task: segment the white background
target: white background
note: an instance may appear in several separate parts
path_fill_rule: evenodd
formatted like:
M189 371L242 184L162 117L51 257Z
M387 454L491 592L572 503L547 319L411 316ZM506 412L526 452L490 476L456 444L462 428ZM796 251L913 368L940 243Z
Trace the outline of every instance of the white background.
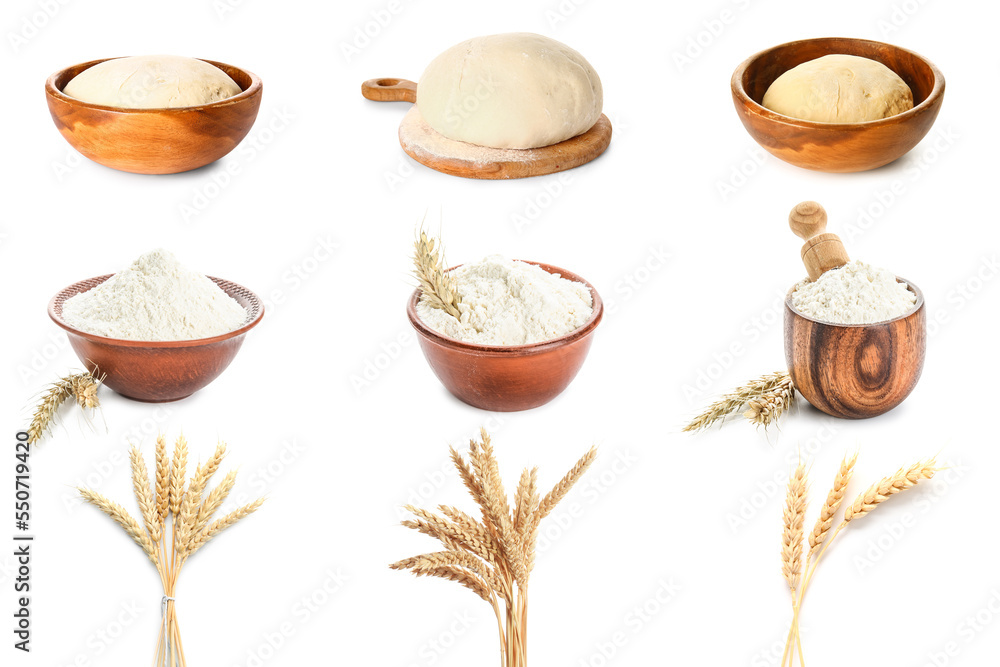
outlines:
M601 446L599 462L549 522L531 588L530 651L532 665L775 664L791 613L778 559L783 479L800 454L810 457L817 507L845 450L862 451L851 494L914 459L938 453L953 468L938 481L898 498L844 534L817 577L801 622L810 665L986 665L1000 653L1000 573L996 565L994 473L1000 458L992 426L996 369L996 107L995 5L877 0L817 4L776 0L697 3L401 1L384 28L369 23L390 4L243 1L139 3L123 0L10 0L2 11L4 155L0 255L4 316L3 420L9 445L42 386L80 364L44 310L51 295L72 282L119 269L144 252L163 245L192 268L241 283L268 299L268 312L226 374L190 399L158 408L102 393L103 411L92 428L68 410L54 436L34 452L33 649L29 656L11 649L11 549L2 547L4 665L140 665L154 653L160 594L156 572L123 533L96 510L75 505L73 486L85 482L134 509L124 454L133 441L151 458L154 433L185 434L201 459L223 438L232 448L225 466L241 468L237 494L270 496L263 510L201 551L184 570L177 601L188 657L194 666L311 665L461 666L497 664L497 630L487 605L456 585L388 570L389 561L436 549L435 542L396 525L405 502L472 506L447 466L447 444L461 446L484 423L493 435L510 486L523 466L540 465L543 485L553 484L592 443ZM910 398L890 415L858 423L830 419L803 404L767 435L739 422L693 437L678 430L713 395L783 365L779 296L804 273L786 212L804 198L821 201L854 256L891 269L922 287L933 322L924 377ZM615 138L603 158L566 174L511 182L476 182L440 175L410 161L397 145L396 128L407 106L367 102L358 93L362 80L389 75L416 79L435 54L468 37L506 31L536 31L564 41L584 54L601 75ZM455 264L497 252L565 267L591 280L610 306L587 363L570 389L547 407L520 414L491 415L454 401L431 375L406 320L410 242L425 211ZM761 154L733 113L728 79L740 60L784 40L830 35L880 38L921 52L944 70L949 88L931 135L903 160L875 172L835 176L800 170ZM266 90L257 124L244 145L212 167L177 176L149 177L116 172L79 158L55 131L44 103L43 82L54 70L92 58L169 52L230 62L260 74ZM349 57L342 50L366 27L376 35ZM0 472L10 490L14 454L9 446ZM609 659L607 642L618 632L625 639ZM885 194L898 180L906 192L889 202ZM680 588L660 603L662 581ZM930 661L953 641L957 655Z

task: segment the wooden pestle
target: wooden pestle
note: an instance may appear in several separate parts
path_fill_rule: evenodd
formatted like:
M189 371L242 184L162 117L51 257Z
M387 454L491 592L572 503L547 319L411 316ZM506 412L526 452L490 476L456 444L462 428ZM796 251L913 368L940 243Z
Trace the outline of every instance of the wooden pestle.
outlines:
M826 233L827 213L821 205L813 201L806 201L798 204L789 215L789 226L795 234L806 241L801 250L801 256L810 280L815 281L825 272L847 264L851 260L840 238L836 234Z

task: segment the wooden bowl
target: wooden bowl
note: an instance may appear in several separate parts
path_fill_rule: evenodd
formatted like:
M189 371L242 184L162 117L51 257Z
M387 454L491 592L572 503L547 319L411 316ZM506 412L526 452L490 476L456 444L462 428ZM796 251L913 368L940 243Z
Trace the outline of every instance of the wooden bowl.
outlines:
M530 409L546 404L564 391L579 371L590 349L593 333L603 316L603 302L594 287L577 275L547 264L529 262L550 273L556 273L569 280L582 283L590 289L593 301L593 315L579 328L559 338L539 343L515 346L490 346L467 343L436 332L421 320L416 310L421 290L416 290L407 304L407 314L412 325L416 329L421 348L433 372L452 394L469 405L494 412L510 412Z
M241 328L214 337L191 340L156 342L114 339L85 332L70 326L62 317L62 307L66 299L95 287L110 278L110 274L75 283L59 292L49 303L48 312L54 322L67 331L72 348L87 369L96 375L107 375L104 384L125 397L144 402L166 402L180 400L208 385L227 368L241 347L246 333L258 324L263 316L263 304L254 293L235 283L210 277L218 286L247 310L249 319Z
M145 174L172 174L199 168L220 159L234 149L247 135L258 114L262 93L262 81L252 73L233 66L208 60L203 61L220 68L239 85L243 92L227 99L201 106L152 109L126 109L86 103L63 94L62 89L79 73L108 59L100 59L72 66L52 74L45 83L47 101L52 118L63 137L77 150L91 160L121 171Z
M926 344L926 314L923 294L913 283L897 277L917 296L913 309L900 317L880 323L852 325L823 322L802 314L793 307L791 299L794 287L788 293L785 300L784 339L786 361L794 386L811 405L834 417L857 419L878 416L896 407L910 394L919 380L924 364Z
M736 110L744 126L757 143L773 155L796 166L826 172L855 172L873 169L894 161L912 149L928 132L939 112L944 97L945 81L943 75L933 64L917 54L902 48L870 40L845 38L821 38L790 42L757 53L741 64L733 74L731 82L732 94ZM912 90L915 108L889 118L861 123L824 123L801 120L776 113L762 106L762 99L769 86L783 73L800 64L830 54L854 55L881 62L899 75Z

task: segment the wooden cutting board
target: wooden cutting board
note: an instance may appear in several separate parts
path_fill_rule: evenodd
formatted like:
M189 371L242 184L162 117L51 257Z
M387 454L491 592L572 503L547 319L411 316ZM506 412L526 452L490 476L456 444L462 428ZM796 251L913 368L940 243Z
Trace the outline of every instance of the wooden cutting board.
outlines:
M559 172L576 167L596 159L605 151L611 141L612 129L609 119L603 114L594 126L585 133L554 145L531 149L502 149L485 147L446 138L428 125L415 105L405 116L399 127L399 141L405 152L420 163L438 171L460 177L479 179L504 179L523 178ZM362 93L365 98L376 101L404 101L416 104L417 83L403 79L373 79L362 83Z

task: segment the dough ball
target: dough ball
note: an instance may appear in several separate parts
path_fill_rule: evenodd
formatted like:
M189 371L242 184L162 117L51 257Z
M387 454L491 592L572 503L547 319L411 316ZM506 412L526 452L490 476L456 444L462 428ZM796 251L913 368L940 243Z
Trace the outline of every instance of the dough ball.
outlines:
M763 106L780 114L804 120L829 123L855 123L882 119L913 109L913 97L910 88L895 72L879 62L862 57L838 54L825 56L803 63L779 76L770 86L763 98Z
M231 97L242 92L236 82L220 69L201 60L176 56L136 56L109 60L85 70L71 80L63 90L64 94L88 103L128 109L172 108L204 105Z
M548 146L584 133L592 127L601 116L603 101L602 85L597 73L578 52L555 40L531 33L508 33L471 39L448 49L432 61L420 78L417 95L417 105L426 122L436 131L447 138L488 147L522 149Z

